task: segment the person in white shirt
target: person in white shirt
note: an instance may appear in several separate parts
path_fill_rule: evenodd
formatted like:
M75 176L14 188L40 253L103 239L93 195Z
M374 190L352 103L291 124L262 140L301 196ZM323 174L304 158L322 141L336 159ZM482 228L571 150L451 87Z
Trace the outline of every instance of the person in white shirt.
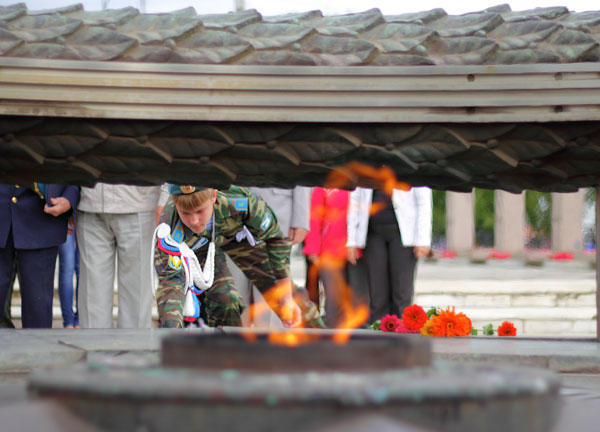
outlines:
M387 314L395 314L400 318L405 307L411 305L414 288L414 278L417 259L428 255L430 251L432 224L432 194L430 188L416 187L406 191L395 189L391 197L381 190L358 188L351 192L348 214L348 261L354 265L358 257L358 249L363 248L368 270L370 314L370 323L378 320ZM370 215L371 205L376 205L377 210Z

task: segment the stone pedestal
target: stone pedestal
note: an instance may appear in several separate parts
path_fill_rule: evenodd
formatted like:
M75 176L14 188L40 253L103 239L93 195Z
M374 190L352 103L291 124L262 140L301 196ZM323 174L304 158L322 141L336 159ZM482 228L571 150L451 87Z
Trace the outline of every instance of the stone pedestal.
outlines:
M474 193L446 192L446 221L447 249L456 251L459 254L466 255L474 248Z
M583 242L582 219L585 191L582 189L574 193L552 193L552 229L551 240L552 250L556 252L564 252L577 253L583 250Z
M496 190L494 194L495 209L494 242L495 249L499 251L508 252L513 256L519 256L523 254L525 243L525 201L524 193L517 194Z
M314 432L338 422L348 422L359 416L380 415L416 426L441 432L545 432L551 430L559 411L560 377L549 371L515 367L449 363L428 365L430 339L417 335L384 334L361 331L352 332L313 330L306 333L311 339L306 345L285 346L265 344L273 334L255 333L256 339L247 339L252 331L244 330L243 339L225 329L220 333L191 332L175 334L163 340L163 365L116 365L112 359L36 372L31 378L28 389L32 396L53 400L93 425L107 432L194 430L233 432L274 432L285 431ZM346 346L333 342L340 336L351 336ZM402 363L412 353L417 362ZM182 355L189 357L180 369ZM295 331L285 331L289 336L300 335Z

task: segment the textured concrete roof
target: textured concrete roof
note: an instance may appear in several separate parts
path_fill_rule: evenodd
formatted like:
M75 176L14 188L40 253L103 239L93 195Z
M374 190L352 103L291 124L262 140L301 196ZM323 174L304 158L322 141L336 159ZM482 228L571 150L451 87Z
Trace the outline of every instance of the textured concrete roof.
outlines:
M24 183L28 179L51 181L59 178L67 182L84 184L99 181L150 184L165 181L202 184L220 187L230 184L292 186L296 184L321 185L332 168L355 160L391 167L399 178L416 185L428 185L439 189L468 190L473 186L518 191L525 188L558 191L570 191L597 183L600 172L600 122L589 122L548 124L430 125L397 125L286 123L191 122L147 121L126 122L118 120L85 119L53 119L0 116L0 144L3 156L0 160L0 178L4 182ZM359 174L351 180L365 182Z
M384 17L378 9L341 16L324 16L318 11L264 17L255 10L224 14L198 15L192 7L167 14L142 14L134 8L86 12L81 4L55 9L29 12L23 3L0 8L0 55L12 57L84 60L209 64L339 66L373 65L378 66L459 64L463 65L595 62L600 61L600 12L571 13L566 7L553 7L514 12L506 4L466 15L450 16L442 9Z
M332 168L354 161L392 168L401 180L442 189L469 190L473 187L567 191L600 183L600 67L600 47L600 12L571 13L564 6L512 13L507 5L461 16L448 16L442 9L387 17L375 9L355 14L325 17L318 11L264 18L254 10L218 15L198 15L190 8L168 14L141 14L133 8L95 12L84 11L81 5L43 11L28 11L22 3L0 9L0 87L5 94L0 102L0 183L39 181L90 184L98 181L150 184L166 181L222 186L230 184L291 186L322 184ZM197 78L198 72L184 70L175 81L165 68L165 63L211 64L201 69L234 67L239 76L247 69L288 67L328 71L328 99L316 105L300 105L315 100L322 89L303 89L302 75L291 92L285 89L289 76L266 77L259 89L222 76ZM91 61L104 65L149 64L143 79L131 78L120 65L114 70L96 68L83 78L84 66ZM260 113L249 122L208 116L217 112L240 111L235 102L244 98L246 112ZM334 118L351 102L356 113L368 100L370 117L359 124L346 117ZM337 70L390 69L389 77L370 74L344 76L344 90L335 80ZM144 107L171 113L163 117L111 117L106 111L134 113ZM405 70L430 69L439 70L435 96L423 97L435 75L403 76ZM279 123L268 114L283 106L273 104L275 95L297 109ZM57 68L6 63L22 59L43 60ZM512 68L509 75L487 75L482 65L502 65L490 69ZM452 67L474 67L478 65L478 73L447 73ZM402 113L414 111L431 120L402 120ZM449 94L446 81L457 90L445 106L434 105ZM511 113L511 122L487 120L496 114ZM555 71L543 63L560 63L566 72ZM318 113L308 120L294 117L307 112ZM377 121L377 113L386 111L386 104L394 109ZM398 100L389 102L388 83ZM522 81L520 65L531 69ZM197 105L194 91L208 102ZM479 124L460 121L479 116ZM352 181L368 184L359 174ZM307 86L319 83L317 73ZM93 104L105 108L92 112ZM420 88L411 88L418 77ZM175 104L185 98L185 107Z

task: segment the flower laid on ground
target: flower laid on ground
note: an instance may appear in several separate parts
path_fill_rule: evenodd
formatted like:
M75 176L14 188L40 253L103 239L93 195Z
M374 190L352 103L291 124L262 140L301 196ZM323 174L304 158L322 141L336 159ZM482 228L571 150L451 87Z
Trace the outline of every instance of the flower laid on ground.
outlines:
M420 333L424 336L434 336L433 331L432 333L433 325L433 320L429 319L423 326L420 331Z
M402 320L407 328L408 329L417 332L419 332L428 319L428 315L421 306L415 304L409 306L404 309L402 316Z
M498 336L516 336L517 331L516 330L516 329L512 323L507 321L505 321L498 327L497 332Z
M400 323L398 327L395 330L396 333L415 333L419 331L410 330L406 325L405 322L401 319L400 318Z
M381 330L386 332L405 333L419 333L424 336L431 336L444 337L478 335L480 331L484 335L492 335L496 332L492 324L488 324L481 329L473 329L470 318L461 312L455 312L455 308L447 307L445 310L433 307L426 311L420 305L410 305L404 309L401 320L396 314L389 314L378 320L368 327L373 330ZM517 331L512 322L504 321L497 329L498 336L516 336Z
M391 315L387 314L380 321L378 328L385 332L395 332L397 328L401 325L401 320L395 315Z
M431 325L431 333L435 336L467 336L471 334L472 325L470 319L463 313L456 313L454 308L450 309L449 306L446 310L438 311L437 315L435 315L430 319L434 322Z

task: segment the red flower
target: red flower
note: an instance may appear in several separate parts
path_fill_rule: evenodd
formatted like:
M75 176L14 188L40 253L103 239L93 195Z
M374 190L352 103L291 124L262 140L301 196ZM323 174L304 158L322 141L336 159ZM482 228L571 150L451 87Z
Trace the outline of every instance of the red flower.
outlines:
M499 326L497 330L498 336L516 336L517 332L515 327L514 327L513 323L506 321Z
M402 324L401 320L395 315L390 315L388 314L381 318L380 327L379 325L380 330L381 330L385 332L395 332L397 328Z
M427 314L422 307L415 304L407 307L404 310L402 317L403 322L408 330L418 332L424 325L428 318Z
M420 331L415 330L411 330L407 328L403 320L400 320L400 324L399 325L395 330L396 333L417 333Z
M454 308L448 308L444 311L440 311L437 316L432 317L431 333L435 336L439 337L450 336L448 337L457 336L467 336L470 334L472 327L471 320L463 313L455 313Z

